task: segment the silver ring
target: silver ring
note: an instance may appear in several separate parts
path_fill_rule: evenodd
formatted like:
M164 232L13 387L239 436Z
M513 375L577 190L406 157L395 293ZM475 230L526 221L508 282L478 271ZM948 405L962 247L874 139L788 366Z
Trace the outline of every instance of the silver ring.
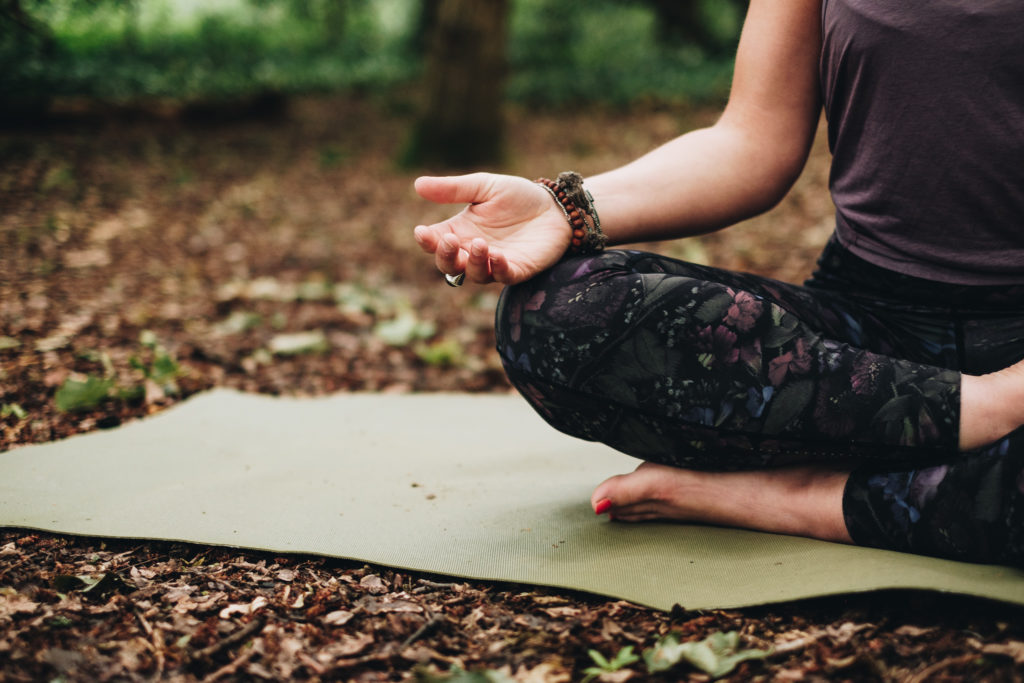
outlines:
M456 275L446 274L445 273L444 278L447 284L452 287L461 287L465 279L465 272Z

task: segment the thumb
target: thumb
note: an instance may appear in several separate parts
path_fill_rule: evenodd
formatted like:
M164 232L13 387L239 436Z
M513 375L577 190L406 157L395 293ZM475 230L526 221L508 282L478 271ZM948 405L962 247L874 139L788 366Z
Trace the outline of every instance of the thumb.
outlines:
M424 176L416 179L414 186L417 193L425 199L441 204L464 203L478 203L487 200L490 194L493 175L485 173L475 173L467 175L440 177Z

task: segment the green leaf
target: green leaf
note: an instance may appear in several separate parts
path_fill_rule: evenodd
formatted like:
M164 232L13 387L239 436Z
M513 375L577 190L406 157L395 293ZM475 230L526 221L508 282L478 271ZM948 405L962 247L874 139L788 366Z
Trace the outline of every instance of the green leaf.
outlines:
M420 683L513 683L513 679L498 671L492 670L484 670L468 672L455 665L447 674L435 674L423 669L415 669L415 682Z
M134 403L142 400L145 396L145 387L142 385L134 385L136 386L120 387L117 392L117 398L129 403Z
M412 311L404 311L393 319L380 322L373 328L373 334L387 344L394 346L406 346L415 340L429 338L435 334L436 328L431 322L419 320Z
M158 343L157 335L151 330L142 330L140 333L139 342L143 347L155 348Z
M269 345L270 352L277 355L290 356L312 353L318 353L328 351L329 345L325 334L321 329L303 332L278 334L270 340Z
M0 351L17 348L21 346L21 342L17 339L9 336L0 335Z
M431 344L418 344L414 350L417 357L427 365L445 367L459 366L465 359L465 352L461 344L453 339L443 339Z
M596 663L600 671L607 671L611 664L608 661L599 651L592 649L588 650L588 654L592 660Z
M585 683L606 673L614 673L635 663L640 661L640 657L633 653L633 646L626 646L619 650L613 659L609 661L598 651L593 649L588 650L588 655L595 662L596 666L586 668L582 671L586 675L583 681Z
M257 313L244 311L234 311L225 319L215 326L215 330L218 334L229 335L244 333L257 327L261 324L263 319L261 315Z
M742 650L738 649L740 638L738 631L724 632L715 632L702 641L679 642L677 635L670 633L659 641L655 646L644 651L643 656L649 672L654 673L666 671L684 661L715 678L728 674L742 661L764 658L771 654L771 650L748 649Z
M180 373L180 367L176 360L165 351L161 349L158 349L151 368L150 377L156 382L161 385L169 382L176 378Z
M19 420L25 419L27 416L27 412L17 403L4 403L0 408L0 418L5 418L14 415Z
M103 400L107 398L113 385L113 381L89 375L84 381L68 378L55 393L55 403L58 410L62 412L73 412L89 410L98 406Z

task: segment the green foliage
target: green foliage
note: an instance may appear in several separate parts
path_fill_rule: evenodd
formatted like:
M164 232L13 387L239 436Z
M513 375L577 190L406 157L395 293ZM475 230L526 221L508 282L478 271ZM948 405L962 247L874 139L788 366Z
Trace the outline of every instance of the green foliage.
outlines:
M582 679L583 683L587 683L605 673L613 673L625 668L639 661L640 657L633 653L633 646L626 646L619 650L613 659L609 661L597 650L588 650L588 654L595 663L596 666L589 667L583 670L583 673L587 675Z
M742 661L765 658L771 654L770 650L748 649L738 649L740 637L738 632L715 632L703 641L694 641L680 642L677 635L673 633L668 634L652 647L642 653L649 672L654 673L667 671L684 661L715 678L728 674Z
M39 108L52 96L83 96L115 101L167 96L198 102L251 96L266 93L300 93L353 90L381 90L415 80L421 67L420 0L227 0L217 3L175 3L170 0L19 0L26 17L20 23L0 11L0 91L8 97L7 108ZM728 86L732 63L727 49L720 54L692 41L665 40L651 2L636 0L513 0L510 28L508 98L519 102L561 105L599 101L625 105L638 99L704 100L719 97ZM700 0L701 31L716 44L732 45L738 32L740 18L734 2ZM325 149L320 162L326 168L345 162L344 150Z
M415 346L414 351L416 355L421 361L430 366L447 367L458 366L465 362L466 354L464 349L460 343L453 339L443 339L430 344L419 344Z
M132 367L141 372L144 379L152 382L157 386L167 395L173 395L178 393L177 379L181 376L182 370L175 358L159 344L154 333L149 330L144 330L140 335L140 344L144 349L142 355L130 357L129 362ZM128 395L135 395L130 390Z
M507 91L511 100L542 104L576 104L596 101L624 105L642 99L695 101L720 97L728 87L732 70L731 56L713 58L692 43L667 44L656 39L658 28L654 12L644 3L619 0L520 0L514 6L509 54L512 69Z
M22 1L35 26L30 31L0 16L0 88L22 99L58 95L80 95L110 100L162 96L199 100L231 98L263 92L313 92L392 84L410 79L417 66L404 46L403 21L392 16L400 13L407 0L386 0L373 4L353 0L275 1L219 3L220 11L194 3L188 15L167 0L141 0L130 2L80 0Z
M436 674L423 669L416 669L414 680L418 683L513 683L512 679L503 673L494 670L466 671L456 665L446 674Z
M18 420L22 420L26 418L28 414L20 404L16 403L5 403L0 406L0 418L5 418L13 415Z
M319 161L321 168L326 169L334 168L341 165L351 156L350 153L343 149L334 145L327 145L320 149L319 157Z
M215 326L215 330L220 334L229 335L245 333L259 326L263 321L263 317L258 313L246 311L233 311L227 318L221 321Z
M402 310L394 318L378 322L373 329L374 336L391 346L406 346L417 340L426 339L436 334L436 327L432 322L421 320L410 310Z
M139 372L141 380L127 384L120 384L116 381L114 367L106 353L86 352L80 355L85 359L100 362L103 367L103 376L91 374L70 377L63 382L56 392L54 399L57 409L62 412L81 412L95 409L108 399L131 401L141 400L147 393L147 385L156 387L165 395L174 395L178 393L177 379L184 375L184 370L173 356L161 346L153 332L145 329L140 335L141 352L129 359L130 366Z
M114 380L107 378L103 378L89 375L83 380L69 378L59 387L55 395L55 405L60 412L78 412L94 409L110 396L111 390L114 386Z
M283 356L293 356L306 354L326 352L329 348L329 343L325 334L321 329L301 332L277 334L270 340L269 351L273 354Z

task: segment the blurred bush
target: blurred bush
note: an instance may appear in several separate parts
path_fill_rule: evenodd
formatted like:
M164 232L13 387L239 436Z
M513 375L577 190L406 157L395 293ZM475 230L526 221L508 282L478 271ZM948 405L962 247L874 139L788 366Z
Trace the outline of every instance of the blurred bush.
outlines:
M414 81L420 72L423 0L0 0L0 92L7 115L20 109L32 110L54 97L71 96L118 102L161 97L189 100L227 99L266 93L287 94L389 88ZM653 0L513 0L509 49L508 97L514 100L553 105L596 102L629 103L639 98L703 100L720 96L728 84L732 56L665 30ZM700 5L702 32L727 45L733 42L741 20L735 3L722 0L692 0Z
M671 0L667 3L650 0L520 0L514 4L509 55L511 69L508 90L509 98L540 104L557 104L597 102L627 104L640 99L702 101L722 96L728 86L732 70L732 57L743 15L737 4L723 0ZM683 32L675 31L657 10L660 5L692 6L701 26L692 26L687 35L701 36L703 40L683 40Z

